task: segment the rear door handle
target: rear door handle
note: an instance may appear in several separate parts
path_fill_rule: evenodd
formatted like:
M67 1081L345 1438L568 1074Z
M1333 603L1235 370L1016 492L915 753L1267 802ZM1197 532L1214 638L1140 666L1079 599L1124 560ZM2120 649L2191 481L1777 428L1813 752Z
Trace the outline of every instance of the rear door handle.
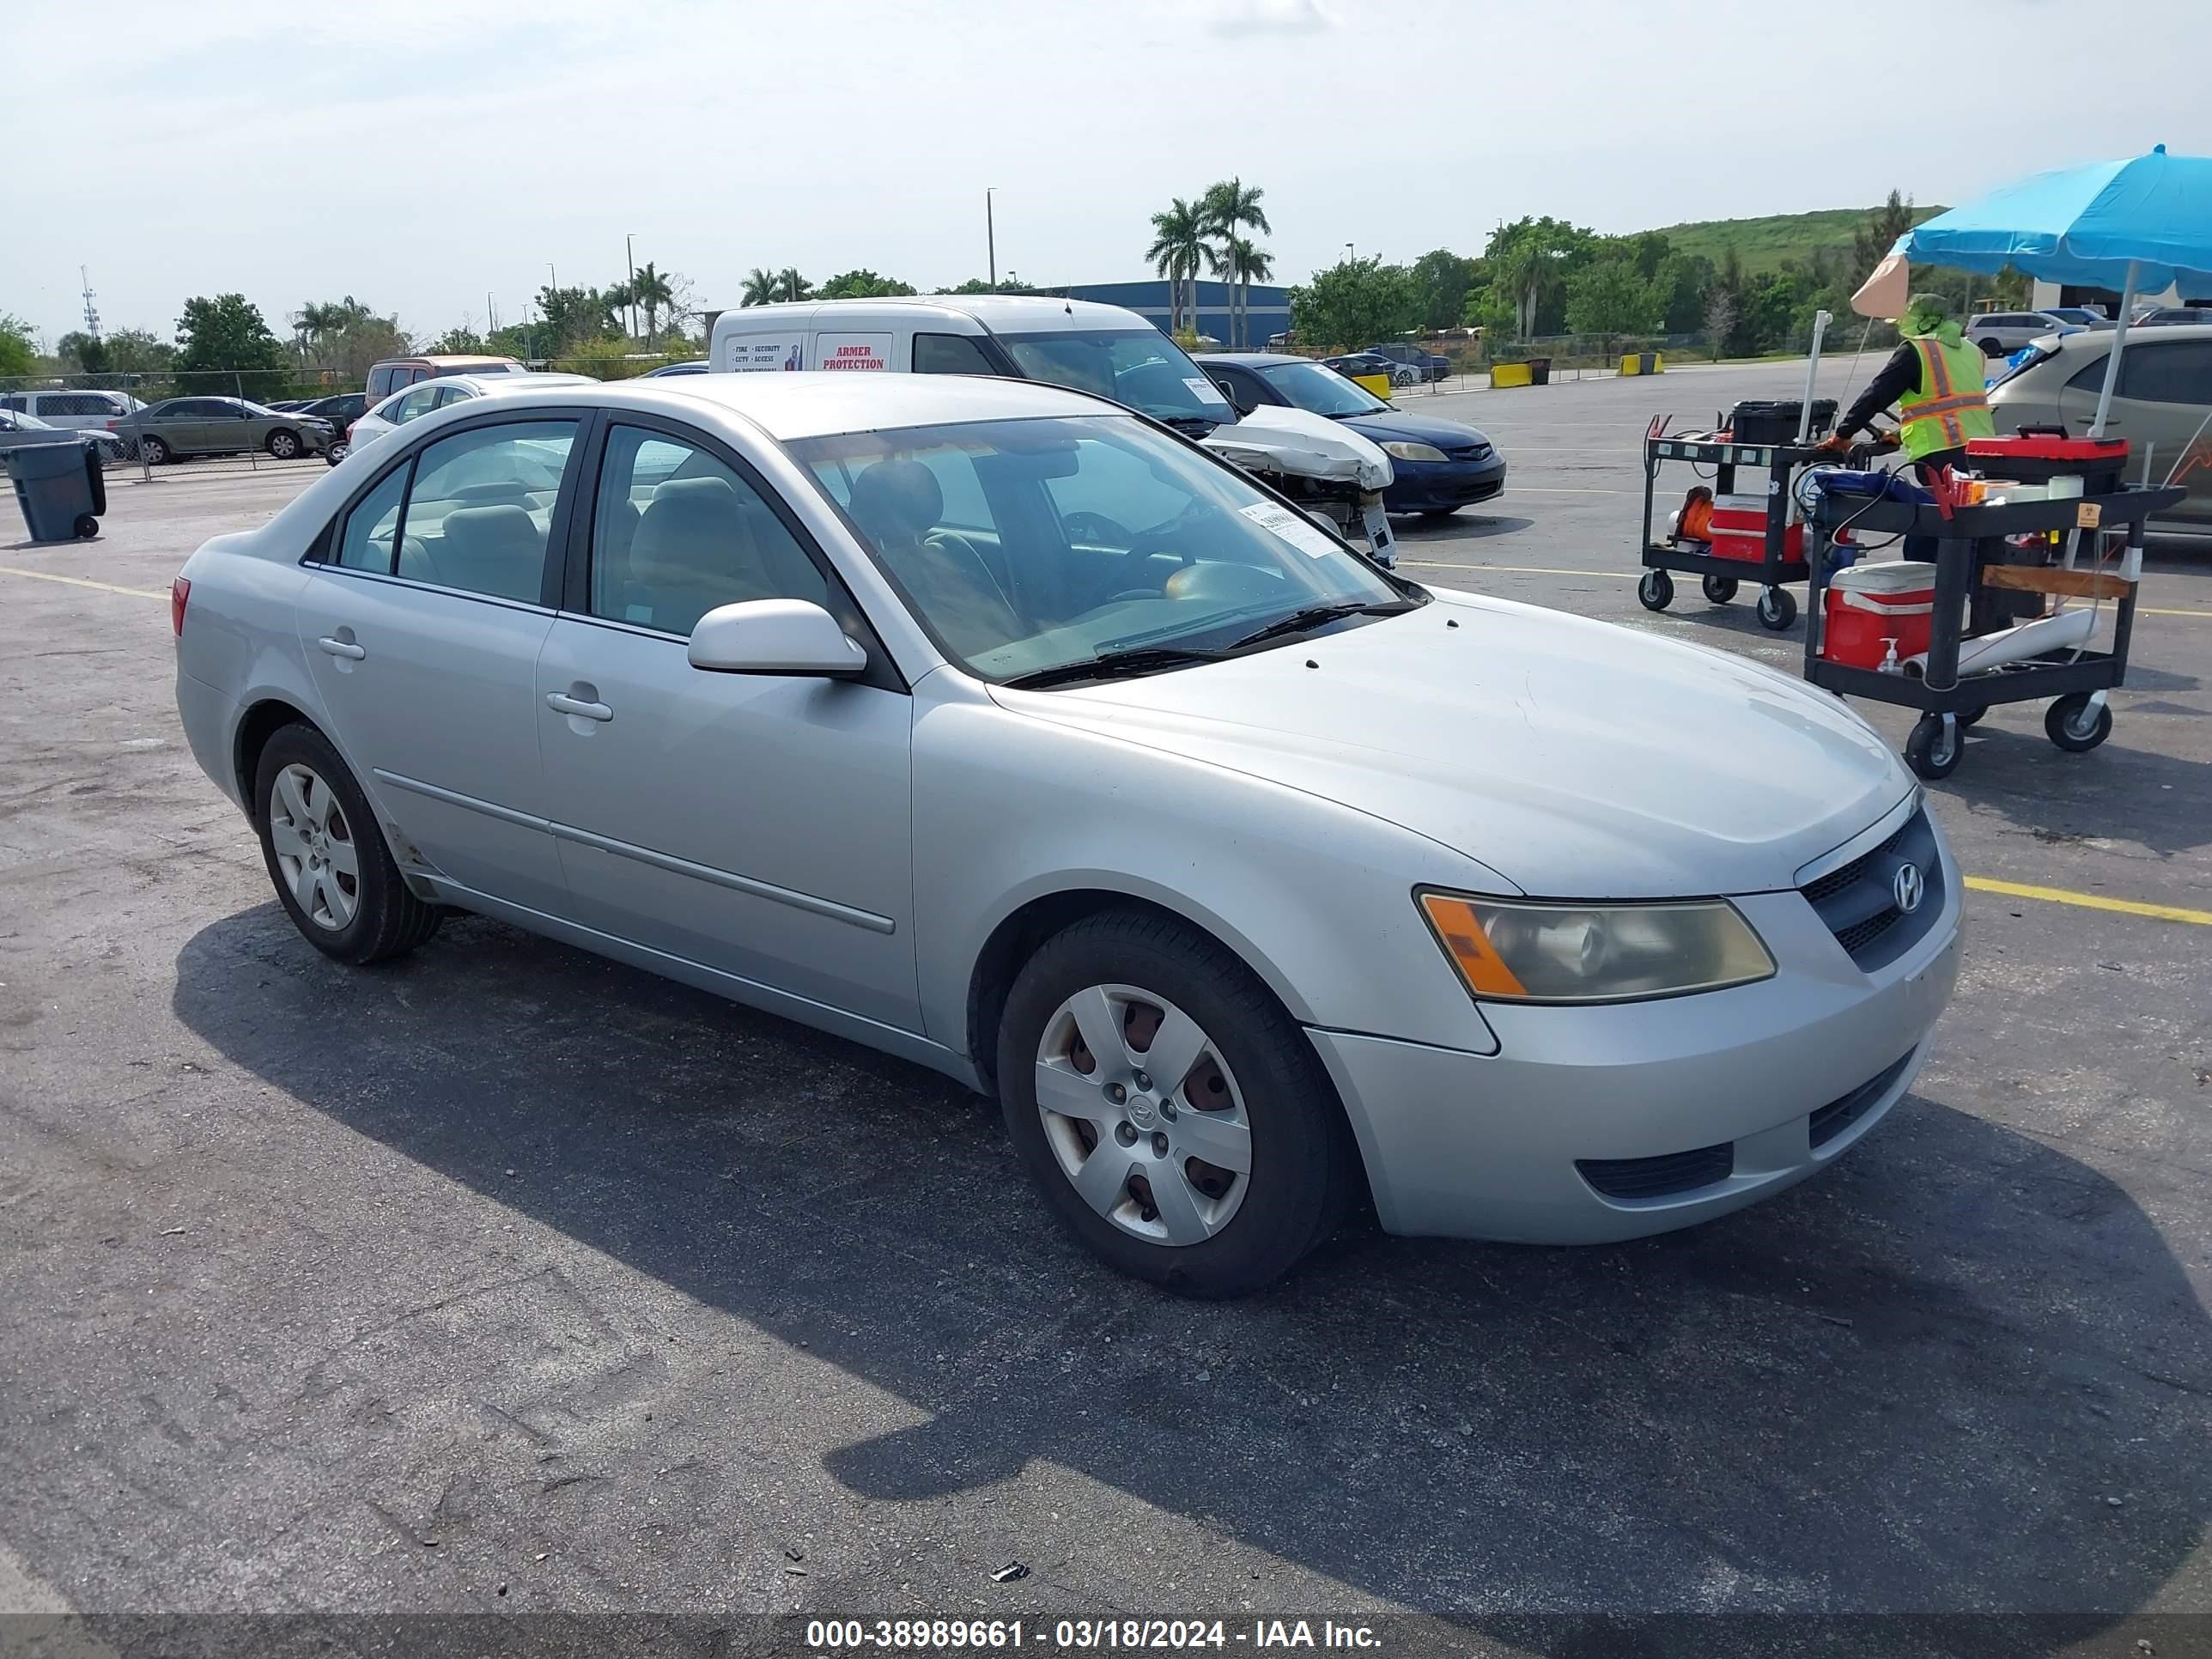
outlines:
M545 700L549 708L556 712L602 722L611 721L613 717L612 708L603 702L583 701L559 692L548 694Z
M330 636L322 636L316 641L319 647L331 656L354 660L364 659L368 653L359 644Z

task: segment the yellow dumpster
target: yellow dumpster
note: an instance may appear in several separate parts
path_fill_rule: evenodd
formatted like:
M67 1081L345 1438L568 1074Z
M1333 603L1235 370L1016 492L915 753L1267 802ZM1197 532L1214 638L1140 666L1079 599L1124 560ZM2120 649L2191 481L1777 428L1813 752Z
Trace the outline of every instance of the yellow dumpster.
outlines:
M1490 381L1492 387L1507 387L1527 386L1533 384L1531 366L1525 362L1515 363L1493 363L1490 372Z
M1663 358L1655 351L1638 354L1626 354L1621 358L1620 372L1622 376L1656 374L1663 372Z
M1386 401L1390 398L1393 389L1389 377L1386 373L1349 376L1354 382L1375 396Z

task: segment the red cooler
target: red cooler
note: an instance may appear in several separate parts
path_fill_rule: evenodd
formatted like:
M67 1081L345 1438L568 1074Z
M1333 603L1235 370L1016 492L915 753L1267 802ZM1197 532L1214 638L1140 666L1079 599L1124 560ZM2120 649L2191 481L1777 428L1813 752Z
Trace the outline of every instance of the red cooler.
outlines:
M1765 498L1755 495L1729 495L1716 496L1711 524L1711 547L1713 556L1757 563L1765 561L1767 513ZM1803 558L1804 526L1793 517L1785 532L1784 556L1794 562Z
M1929 651L1936 570L1933 562L1894 561L1854 566L1837 573L1826 591L1821 655L1826 659L1875 671L1881 667L1893 642L1898 661Z

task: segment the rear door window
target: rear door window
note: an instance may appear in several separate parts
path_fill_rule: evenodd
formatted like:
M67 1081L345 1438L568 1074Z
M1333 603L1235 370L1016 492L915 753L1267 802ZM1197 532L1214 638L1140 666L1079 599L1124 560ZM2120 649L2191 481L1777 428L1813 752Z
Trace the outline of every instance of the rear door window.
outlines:
M2212 405L2212 341L2174 341L2138 345L2130 339L2123 354L2118 395L2130 400L2199 406Z
M578 426L574 420L517 422L476 428L430 443L416 458L402 525L398 574L471 593L532 604L542 599L550 529Z
M913 343L913 369L914 373L989 375L998 372L973 337L933 333L917 333Z

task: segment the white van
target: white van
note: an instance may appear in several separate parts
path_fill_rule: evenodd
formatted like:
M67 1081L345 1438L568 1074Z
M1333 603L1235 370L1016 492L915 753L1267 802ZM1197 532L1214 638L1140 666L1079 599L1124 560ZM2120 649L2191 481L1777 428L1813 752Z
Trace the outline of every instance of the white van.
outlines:
M1378 563L1395 564L1396 551L1382 503L1382 491L1393 480L1389 459L1375 443L1324 417L1286 407L1267 407L1241 420L1205 372L1146 319L1122 307L1043 295L938 295L773 304L724 312L714 325L708 363L714 372L905 372L998 375L1046 381L1113 399L1190 435L1367 545Z

